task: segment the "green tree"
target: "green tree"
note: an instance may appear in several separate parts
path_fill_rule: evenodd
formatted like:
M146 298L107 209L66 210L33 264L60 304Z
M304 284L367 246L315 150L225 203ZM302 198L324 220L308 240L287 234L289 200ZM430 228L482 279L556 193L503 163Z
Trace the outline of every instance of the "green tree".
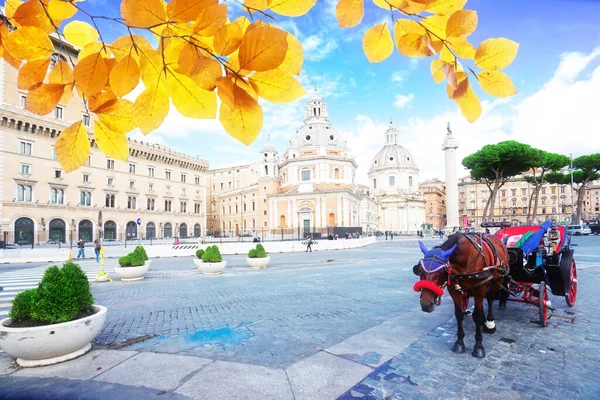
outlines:
M542 150L534 149L537 155L532 159L533 163L531 170L532 174L524 176L524 179L534 187L528 203L527 218L527 223L531 224L536 217L540 191L543 185L547 182L544 176L550 171L557 171L569 164L569 159L567 156Z
M470 170L470 175L474 180L482 182L486 184L490 191L490 195L485 207L483 215L483 219L493 219L493 214L494 206L498 191L509 179L531 169L537 154L535 149L528 145L515 141L504 141L497 144L493 144L487 145L475 153L464 158L462 162L463 166Z
M582 212L585 193L592 181L600 179L600 153L593 154L578 157L573 160L573 179L574 189L577 194L576 209L572 223L576 223L581 221ZM571 180L570 174L556 173L552 172L546 176L547 181L551 183L562 184L570 184Z

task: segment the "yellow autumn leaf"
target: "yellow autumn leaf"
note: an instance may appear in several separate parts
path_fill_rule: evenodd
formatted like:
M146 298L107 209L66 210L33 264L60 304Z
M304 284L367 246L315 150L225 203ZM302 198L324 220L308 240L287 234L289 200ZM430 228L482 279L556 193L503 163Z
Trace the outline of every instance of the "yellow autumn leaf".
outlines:
M416 22L411 20L405 19L398 19L394 26L394 37L397 42L400 38L400 37L405 35L411 33L422 35L426 35L426 30L420 25Z
M447 37L467 36L473 33L477 27L478 23L478 17L476 11L470 10L459 10L454 13L449 17L446 28L446 33Z
M265 10L268 6L269 0L244 0L243 3L244 6L249 8L252 10L256 10L260 11Z
M107 59L111 57L111 51L109 47L101 42L90 42L81 49L78 55L78 62L91 55L99 53L103 58Z
M192 46L181 51L179 62L179 67L176 72L180 73L189 77L201 88L205 90L214 90L216 83L216 79L222 75L223 71L220 63L214 59L205 56L199 53L198 50Z
M463 71L456 71L453 65L447 63L443 68L444 73L448 83L447 88L448 98L455 99L460 97L464 95L469 87L470 87L470 83L468 79L468 75Z
M49 58L54 50L54 46L46 33L40 29L35 27L21 27L2 39L4 46L12 56L20 60L30 61Z
M517 94L516 88L510 78L503 72L495 70L485 70L478 73L479 82L483 90L492 96L502 98L512 96Z
M80 120L62 131L56 140L55 149L57 159L66 173L76 170L87 162L90 154L90 141L84 125Z
M281 69L289 72L294 75L300 75L304 59L304 55L302 46L299 40L295 36L288 32L286 39L288 45L288 49L286 53L285 59L279 67Z
M466 36L461 36L457 37L451 37L449 44L455 52L457 56L466 59L474 59L476 53L476 49L469 43Z
M18 73L17 82L17 87L22 90L29 90L34 89L42 84L47 72L50 61L49 59L44 59L38 60L31 61L22 66Z
M161 80L145 89L137 98L134 105L134 116L141 131L146 135L159 127L163 122L169 111L170 105L168 92L163 80Z
M288 72L278 68L273 70L262 72L258 72L252 75L249 79L259 96L273 103L285 103L293 101L307 94L299 82Z
M15 12L23 3L23 1L19 0L6 0L4 5L5 11L5 16L9 19L13 18Z
M222 27L217 31L215 35L213 44L216 54L221 55L228 55L232 53L237 50L240 45L241 41L243 37L242 29L240 25L235 23L231 23Z
M389 30L386 23L382 23L374 26L365 32L362 40L364 52L370 62L373 63L380 62L386 59L392 54L394 46L390 31Z
M187 76L175 72L169 71L167 80L170 94L174 105L178 112L183 115L190 118L205 119L215 119L217 108L216 93L213 91L208 91L203 89L198 86Z
M222 103L230 110L234 108L234 94L233 90L236 85L235 85L230 77L226 76L223 76L216 79L216 84L217 92L218 96Z
M316 4L317 0L271 0L269 5L269 9L273 12L280 15L291 17L295 17L300 16L305 14Z
M167 15L171 22L187 22L196 20L201 11L210 5L217 4L219 0L171 0L167 6Z
M463 8L467 2L467 0L434 0L429 2L425 10L428 12L439 15L450 15L459 10Z
M103 153L108 157L127 162L129 153L128 140L126 134L122 132L116 132L109 129L105 124L100 121L96 121L94 124L94 134L95 142Z
M510 65L517 55L519 44L511 40L504 38L491 38L482 42L477 49L475 55L475 64L476 66L485 70L497 70L502 69Z
M440 52L439 59L444 62L447 63L454 63L456 59L452 52L445 46L444 45Z
M225 130L234 138L244 144L249 145L255 140L263 126L263 111L258 102L242 89L235 85L233 89L234 107L230 110L223 102L221 105L219 119Z
M347 28L354 27L360 24L364 16L364 4L363 0L339 0L336 6L336 16L338 23L341 28Z
M422 25L433 34L435 39L442 39L442 40L446 38L446 28L449 18L448 16L434 15L423 19L421 22Z
M135 60L132 56L128 56L117 62L117 63L113 68L109 76L109 82L112 89L117 96L122 97L130 92L139 84L140 78L140 70Z
M412 33L404 35L399 38L401 39L396 38L396 45L400 53L406 56L411 57L423 57L430 56L434 54L431 49L427 45L427 36Z
M125 23L131 27L151 28L159 25L166 21L166 11L162 0L122 0L120 8L121 14Z
M44 8L41 1L27 1L20 5L15 11L13 17L13 25L19 25L22 27L35 27L41 29L46 35L55 31L54 25L60 25L61 21L53 21L49 19Z
M405 8L409 6L407 0L373 0L373 3L377 5L377 6L381 8L389 11L390 9L395 10L397 9L402 10Z
M149 43L144 37L137 35L126 35L118 38L111 44L107 46L118 61L129 55L133 56L138 62L140 57L143 52L153 50L152 46Z
M64 30L64 34L67 40L74 45L78 46L83 47L90 43L94 42L98 39L99 35L98 31L93 27L87 23L82 21L73 21L65 26Z
M134 103L125 99L120 99L113 101L109 101L95 111L99 119L105 124L107 128L115 132L127 133L133 130L137 127L137 122L134 115Z
M48 4L48 13L52 19L57 20L63 20L68 19L74 16L78 9L72 4L68 2L59 0L51 0Z
M287 38L287 32L273 27L260 27L249 31L247 31L240 45L239 52L239 63L241 68L247 70L254 70L260 72L270 70L276 68L281 65L285 58L288 47Z
M227 5L223 4L215 4L207 7L200 13L194 24L194 32L195 32L202 36L213 36L220 28L226 24L227 20Z
M235 23L239 25L242 29L242 33L245 34L248 27L249 27L250 23L248 19L244 16L240 16L231 23Z
M118 100L116 95L110 90L105 90L105 91L95 94L89 97L88 103L88 107L90 111L95 112L104 108L109 107L110 103L114 102Z
M67 85L68 84L72 84L74 81L73 71L70 66L67 62L63 60L59 60L55 65L50 72L49 77L49 83L63 84Z
M59 103L66 104L68 104L71 99L72 99L73 95L74 84L72 83L70 84L65 85L63 93L59 101Z
M157 51L153 50L147 50L140 54L140 61L139 65L141 78L144 83L146 87L151 86L156 83L157 80L162 79L164 80L163 65L163 60L161 55Z
M47 115L55 109L59 102L64 91L65 85L61 84L43 84L35 89L28 92L26 104L26 109L31 112L38 115Z
M78 64L76 64L73 72L76 88L82 93L88 96L90 96L101 91L106 86L109 77L107 68L103 58L98 54L93 54L81 60Z
M481 104L478 97L474 92L469 84L464 94L461 96L454 99L461 111L461 114L471 123L477 120L480 116L482 112Z
M431 63L430 68L432 76L436 84L437 83L441 83L445 78L443 67L443 66L447 64L443 61L438 59L434 59Z

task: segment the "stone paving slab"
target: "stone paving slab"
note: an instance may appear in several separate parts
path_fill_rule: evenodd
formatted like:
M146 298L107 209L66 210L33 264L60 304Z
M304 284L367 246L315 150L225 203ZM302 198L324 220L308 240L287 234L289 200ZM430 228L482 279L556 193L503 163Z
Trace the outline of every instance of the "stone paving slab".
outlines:
M100 374L105 372L129 358L134 356L138 353L134 351L100 350L94 350L72 361L44 367L32 368L24 368L17 371L14 375L16 377L31 377L46 378L55 377L73 379L84 379L82 380L92 379Z
M213 361L200 358L175 355L169 355L146 352L138 354L95 378L96 381L100 381L132 386L168 391L174 390L183 383L193 374L212 362Z
M370 373L372 369L368 367L325 352L319 352L289 367L286 371L296 400L325 400L334 399L343 394L349 387L358 382L366 375Z
M294 399L285 371L276 369L253 365L220 361L216 361L203 369L174 391L194 399L227 400L253 400L257 399L274 400L290 400Z

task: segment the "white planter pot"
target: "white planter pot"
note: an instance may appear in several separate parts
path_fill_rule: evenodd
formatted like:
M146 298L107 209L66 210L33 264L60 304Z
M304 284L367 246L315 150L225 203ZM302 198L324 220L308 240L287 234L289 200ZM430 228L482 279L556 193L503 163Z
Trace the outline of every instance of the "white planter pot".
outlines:
M152 260L147 260L142 266L132 267L122 267L118 266L113 269L117 275L123 281L134 281L143 279L148 270Z
M200 270L202 266L203 262L201 258L196 257L195 256L193 260L195 265L199 270Z
M50 365L73 359L87 353L91 348L91 342L102 330L107 314L106 307L98 305L93 306L96 313L90 316L73 321L63 323L27 328L15 328L4 326L12 320L7 318L0 321L0 345L5 352L17 359L17 363L22 367L34 367Z
M196 262L197 258L195 261L196 265L201 272L205 275L218 275L222 273L226 266L227 261L217 262L218 263L200 262Z
M251 258L247 257L247 262L250 267L250 269L259 269L266 268L270 261L270 256L268 256L264 258Z

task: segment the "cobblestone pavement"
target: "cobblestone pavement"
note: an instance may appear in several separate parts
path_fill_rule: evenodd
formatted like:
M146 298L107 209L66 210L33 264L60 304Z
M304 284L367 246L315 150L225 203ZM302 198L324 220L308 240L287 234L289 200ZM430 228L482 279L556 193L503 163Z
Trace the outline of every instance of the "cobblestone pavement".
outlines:
M93 283L92 288L97 302L109 308L107 321L94 346L99 351L123 350L140 355L175 355L221 363L241 363L285 372L295 399L361 398L366 399L439 398L600 398L600 337L599 300L591 291L600 280L597 276L599 238L575 239L581 244L576 253L579 270L580 290L576 306L568 310L563 298L550 296L555 310L546 329L537 325L537 308L509 302L506 310L496 313L498 332L484 337L487 355L484 360L473 359L470 354L456 355L449 350L455 338L455 323L449 297L431 315L420 311L418 296L411 290L415 279L411 269L420 256L416 240L383 241L369 247L353 250L287 254L274 254L267 270L249 271L242 256L225 256L228 266L223 276L207 277L199 274L190 258L154 259L146 280L134 282ZM73 385L71 392L86 393L92 398L96 387L108 391L101 398L146 398L156 395L175 395L172 390L156 390L155 386L133 388L94 381L89 390L76 381L66 379L38 380L8 370L9 376L0 379L0 399L17 393L16 388L31 388L30 393L51 393L64 385ZM335 376L324 380L344 382L342 389L330 392L308 392L296 382L293 373L297 366L316 356L338 360L351 377ZM473 347L473 324L470 318L465 323L467 347ZM132 395L119 397L119 389Z

